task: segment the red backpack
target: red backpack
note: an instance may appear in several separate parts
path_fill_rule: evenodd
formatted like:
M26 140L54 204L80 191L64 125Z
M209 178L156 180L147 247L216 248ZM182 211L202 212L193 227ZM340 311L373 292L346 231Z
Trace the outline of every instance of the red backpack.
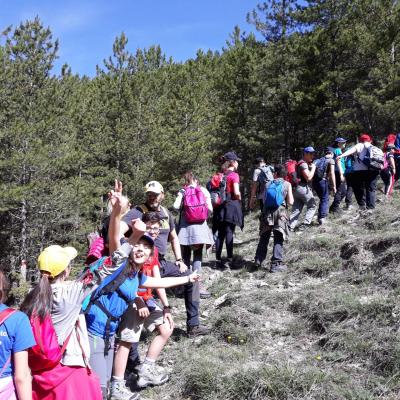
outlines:
M290 159L285 163L286 171L287 169L287 174L285 178L284 179L289 182L290 182L293 187L297 186L300 180L299 179L297 175L297 168L298 164L303 161L298 162L294 160Z
M204 194L200 186L192 187L193 186L188 186L184 188L183 203L183 214L185 219L189 224L196 223L202 223L207 220L208 216L208 209L206 199Z
M55 330L50 315L46 316L42 322L38 316L32 315L30 319L31 324L35 340L37 344L28 350L28 364L33 373L37 373L44 370L52 369L58 364L59 364L66 349L73 330L71 332L66 339L62 347L59 346Z

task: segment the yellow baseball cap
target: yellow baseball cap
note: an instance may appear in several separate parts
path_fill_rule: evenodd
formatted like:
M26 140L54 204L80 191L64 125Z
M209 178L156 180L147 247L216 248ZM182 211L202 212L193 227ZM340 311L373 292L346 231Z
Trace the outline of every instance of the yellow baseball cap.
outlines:
M41 253L38 258L38 263L40 271L48 272L53 279L67 268L69 264L78 254L76 249L72 247L62 247L58 245L53 245L44 249Z
M152 192L158 194L163 193L164 191L163 187L159 182L155 181L149 181L145 186L145 193L150 192Z

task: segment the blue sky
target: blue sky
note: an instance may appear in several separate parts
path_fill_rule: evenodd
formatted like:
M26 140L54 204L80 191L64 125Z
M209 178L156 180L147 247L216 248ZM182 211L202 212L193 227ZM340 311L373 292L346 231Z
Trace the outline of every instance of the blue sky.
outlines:
M116 0L73 0L69 1L43 0L39 1L19 0L1 1L0 26L1 32L9 25L15 26L21 22L39 16L43 23L51 28L54 38L58 38L60 43L59 57L55 72L58 72L61 65L66 62L71 66L74 73L94 76L96 64L102 65L102 60L112 54L112 45L115 37L123 31L129 39L128 48L132 53L138 48L144 48L158 43L166 55L171 56L176 61L184 61L195 56L197 49L221 50L236 24L247 32L255 30L246 21L246 13L254 8L261 1L253 0Z

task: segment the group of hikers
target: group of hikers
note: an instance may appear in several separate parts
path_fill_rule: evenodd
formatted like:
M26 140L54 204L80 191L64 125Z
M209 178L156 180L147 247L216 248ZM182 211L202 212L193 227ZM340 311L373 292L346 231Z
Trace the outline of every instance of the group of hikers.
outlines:
M216 248L215 268L225 269L233 266L235 229L244 225L238 167L241 160L235 152L231 151L223 155L219 168L205 187L201 185L198 178L190 171L184 175L182 187L177 194L173 207L178 213L177 221L164 204L164 188L158 181L150 181L145 186L143 203L133 207L123 193L122 183L117 181L109 194L108 213L97 235L91 235L85 266L76 278L69 280L72 264L78 254L75 248L52 245L44 249L38 257L39 280L26 296L18 310L5 306L9 285L6 275L0 270L0 398L25 400L90 399L140 399L139 390L150 385L162 385L169 379L167 371L157 361L175 326L165 288L182 287L186 311L187 336L192 337L210 334L209 328L200 324L199 314L200 300L211 295L200 281L204 249ZM362 134L357 144L345 151L346 139L339 137L317 159L314 147L305 147L300 161L289 160L286 164L268 165L262 157L258 158L252 181L249 209L260 207L260 236L254 259L255 266L261 267L265 260L271 235L274 241L270 269L274 273L286 270L283 254L283 245L292 231L302 232L310 227L317 209L314 191L319 198L318 223L326 224L329 213L339 213L342 199L351 208L353 191L361 212L375 208L377 178L382 175L385 196L390 197L398 170L396 136L386 139L384 152L372 144L370 135ZM139 342L143 328L157 332L148 346L144 360L139 357ZM135 378L133 392L125 379L131 373ZM305 205L306 211L302 224L297 223ZM221 258L224 244L226 248L226 258ZM335 195L329 207L330 191Z
M312 226L313 218L317 212L319 226L326 224L329 214L337 215L342 212L340 205L345 199L345 209L352 209L352 198L354 194L360 212L352 218L353 223L364 214L368 214L375 208L378 177L382 178L384 185L384 199L390 199L393 191L394 184L397 179L400 166L400 135L391 134L386 139L382 150L374 145L371 136L364 133L359 136L357 143L346 150L347 139L338 136L332 145L325 148L322 157L317 158L315 149L311 146L305 147L300 161L289 160L283 165L268 166L262 157L258 158L254 173L249 208L253 209L257 199L261 207L260 226L260 236L254 261L256 266L260 267L266 258L269 240L272 233L274 237L273 251L270 272L279 272L287 269L283 259L283 244L291 232L295 231L301 234ZM298 221L304 207L307 208L301 225ZM334 198L329 206L331 191ZM288 212L288 205L292 206L291 213ZM320 199L317 209L316 196Z

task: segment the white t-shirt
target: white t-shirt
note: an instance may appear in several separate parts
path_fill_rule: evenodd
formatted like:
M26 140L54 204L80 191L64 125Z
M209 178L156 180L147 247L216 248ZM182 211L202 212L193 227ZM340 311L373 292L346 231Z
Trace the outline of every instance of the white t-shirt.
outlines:
M353 166L353 171L359 171L368 170L368 168L361 160L366 156L368 148L371 146L371 142L365 142L363 143L359 143L355 145L356 150L354 159L355 159Z

